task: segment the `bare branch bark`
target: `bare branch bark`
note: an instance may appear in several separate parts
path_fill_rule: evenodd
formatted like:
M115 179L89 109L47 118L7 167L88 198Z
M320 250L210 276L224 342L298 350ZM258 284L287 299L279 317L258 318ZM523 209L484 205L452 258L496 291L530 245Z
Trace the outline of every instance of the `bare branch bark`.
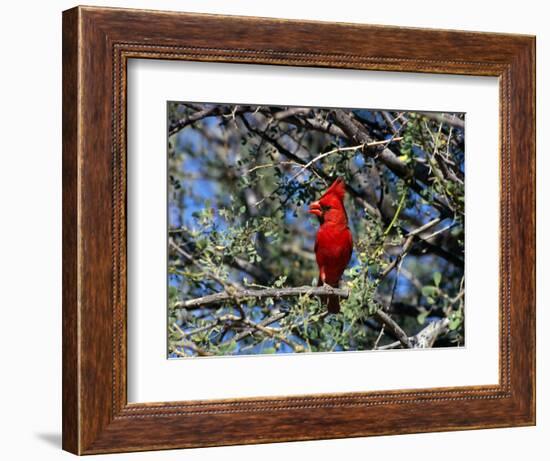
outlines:
M260 290L240 289L241 290L232 289L217 293L189 300L177 302L173 307L183 309L222 303L226 301L242 301L250 298L257 299L273 298L276 299L305 295L312 296L335 296L346 299L349 295L348 290L335 288L328 286L315 287L309 286L303 286L301 287L277 288L268 288Z
M311 108L292 107L285 110L281 110L270 114L274 119L278 121L282 120L298 115L305 115L309 114L312 110Z
M418 333L414 336L408 338L413 348L431 348L439 336L446 334L449 330L449 318L443 318L443 319L432 322ZM386 345L378 347L378 350L382 350L393 349L398 347L403 344L400 340Z
M196 353L199 356L214 356L214 354L210 352L204 350L196 346L193 342L185 340L178 346L189 349ZM180 350L176 347L174 347L170 350L175 353L179 356L184 357L192 356L185 353Z
M449 125L454 128L460 129L464 131L465 125L464 121L455 117L451 117L445 113L423 112L419 112L419 114L431 119L439 123L443 123Z
M329 134L335 136L343 138L347 137L345 133L337 126L327 121L310 118L293 117L289 119L293 124L309 129Z
M376 320L383 324L387 330L391 333L391 335L398 339L399 343L406 348L412 348L413 345L408 336L394 320L380 308L373 316Z
M413 344L413 348L431 348L439 336L444 334L449 331L449 325L450 321L449 318L444 318L437 321L432 322L411 339L411 341Z

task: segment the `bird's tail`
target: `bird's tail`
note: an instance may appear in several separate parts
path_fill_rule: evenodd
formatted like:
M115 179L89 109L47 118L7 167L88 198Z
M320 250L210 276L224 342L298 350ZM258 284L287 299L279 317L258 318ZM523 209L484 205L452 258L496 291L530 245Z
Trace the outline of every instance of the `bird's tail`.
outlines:
M327 308L329 313L333 313L335 314L340 312L340 301L339 297L331 296L328 300Z
M340 312L340 298L336 296L328 296L320 296L320 300L322 304L327 306L328 312L336 314ZM322 286L323 284L319 277L318 286ZM329 284L335 288L338 288L338 283L335 285Z

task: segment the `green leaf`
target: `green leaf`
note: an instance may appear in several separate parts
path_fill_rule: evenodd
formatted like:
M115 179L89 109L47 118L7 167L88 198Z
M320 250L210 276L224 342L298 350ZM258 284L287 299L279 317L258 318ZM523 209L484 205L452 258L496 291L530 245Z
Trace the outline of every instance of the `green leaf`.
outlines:
M459 328L463 322L463 316L462 309L458 311L453 313L450 317L449 329L451 330L455 330Z
M449 329L451 330L455 330L460 326L461 322L461 320L457 317L456 317L452 319L451 320L449 324Z
M421 325L423 325L431 312L431 310L426 310L422 312L417 316L417 322Z
M274 286L278 288L281 288L285 282L288 276L282 275L274 282Z
M436 287L439 287L440 283L441 283L442 275L440 272L435 272L433 276L434 283Z
M421 291L423 296L428 297L432 296L432 297L437 295L438 289L437 291L437 287L428 285L429 286L424 286Z

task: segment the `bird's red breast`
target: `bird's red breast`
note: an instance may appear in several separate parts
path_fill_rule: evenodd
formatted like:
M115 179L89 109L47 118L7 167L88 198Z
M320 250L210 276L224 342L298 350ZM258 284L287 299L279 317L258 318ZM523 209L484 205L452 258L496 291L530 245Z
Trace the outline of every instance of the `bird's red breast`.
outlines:
M348 227L339 227L326 223L321 225L318 231L316 239L315 248L316 260L320 270L320 277L321 281L332 286L338 286L339 281L351 258L353 244L352 241L352 235Z

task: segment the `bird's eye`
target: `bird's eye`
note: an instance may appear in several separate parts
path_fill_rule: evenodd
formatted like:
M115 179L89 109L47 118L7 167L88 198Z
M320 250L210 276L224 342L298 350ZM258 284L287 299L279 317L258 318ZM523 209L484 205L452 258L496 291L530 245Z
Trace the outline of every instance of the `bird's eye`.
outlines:
M321 208L323 212L327 212L326 211L330 210L331 207L328 205L322 205Z

